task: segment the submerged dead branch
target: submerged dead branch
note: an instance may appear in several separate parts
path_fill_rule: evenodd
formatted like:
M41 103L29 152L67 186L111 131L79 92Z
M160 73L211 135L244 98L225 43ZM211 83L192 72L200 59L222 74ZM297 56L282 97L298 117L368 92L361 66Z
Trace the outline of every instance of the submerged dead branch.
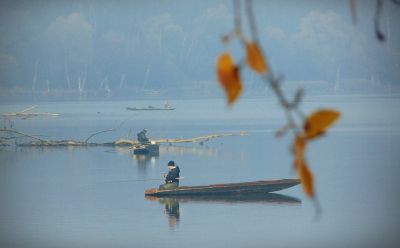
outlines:
M92 142L92 143L87 142L90 138L97 134L106 132L107 131L112 131L111 130L105 130L94 134L84 141L70 140L61 140L57 141L43 140L33 136L31 138L37 139L34 141L17 144L18 146L29 147L67 147L71 146L76 147L102 146L119 147L133 147L140 144L137 140L131 139L122 138L112 142L96 143ZM149 140L153 143L158 144L168 143L166 144L175 143L188 143L192 142L195 143L206 142L213 139L231 136L244 136L249 135L245 132L238 133L214 134L185 139L184 138L178 139L155 139Z
M31 138L37 140L39 140L41 142L48 142L48 141L37 137L37 136L25 133L12 129L6 129L2 128L4 129L0 129L0 133L1 132L13 133L21 135L20 137L14 137L17 138L26 137ZM6 138L2 138L5 139L10 139L10 137L4 137Z
M247 132L241 132L239 133L218 134L214 134L203 136L201 136L189 139L167 139L153 140L157 143L179 143L198 142L206 142L212 139L230 136L246 136L248 135Z
M0 117L20 117L24 119L31 117L45 116L46 117L56 117L60 115L61 114L56 113L44 112L28 112L31 110L37 107L36 105L23 110L18 112L4 113L0 113Z
M114 128L113 129L103 130L95 133L89 136L84 142L87 143L89 139L90 139L96 135L99 135L97 134L108 132L117 130Z

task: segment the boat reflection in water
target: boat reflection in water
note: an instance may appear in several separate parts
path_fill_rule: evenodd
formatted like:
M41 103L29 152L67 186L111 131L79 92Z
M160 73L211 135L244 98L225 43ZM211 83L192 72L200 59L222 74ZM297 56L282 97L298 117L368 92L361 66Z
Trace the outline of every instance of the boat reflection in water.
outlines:
M146 174L146 172L148 165L152 165L153 167L156 163L156 159L157 160L159 156L147 155L138 155L132 154L131 157L136 160L138 168L138 171L142 174Z
M157 201L161 204L165 205L163 212L168 216L168 220L170 228L175 229L179 223L180 219L180 203L212 203L235 204L257 204L280 205L301 205L301 200L297 198L281 194L273 193L247 193L245 194L238 194L216 195L185 195L169 197L163 197L145 196L145 199L151 201Z
M117 148L118 151L122 153L129 153L129 156L137 162L138 169L141 174L146 174L147 166L155 166L157 161L161 155L167 154L170 155L177 155L188 154L200 156L216 157L216 156L220 155L217 150L218 149L213 148L209 148L204 146L175 146L159 145L159 153L141 154L135 154L130 150L126 148Z

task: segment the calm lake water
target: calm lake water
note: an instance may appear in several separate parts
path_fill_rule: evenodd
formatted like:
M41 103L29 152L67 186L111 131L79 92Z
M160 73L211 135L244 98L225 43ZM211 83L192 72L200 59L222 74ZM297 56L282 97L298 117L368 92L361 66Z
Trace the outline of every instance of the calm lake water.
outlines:
M326 136L312 143L307 152L309 164L314 173L319 198L323 211L318 221L314 220L313 204L303 195L300 185L280 192L273 198L257 199L149 200L144 197L145 189L159 186L161 173L167 171L166 163L172 159L181 167L182 185L195 185L286 178L294 178L289 147L292 136L288 135L280 139L275 138L274 133L284 122L284 115L274 99L242 99L231 109L227 109L223 99L170 101L177 110L157 112L135 112L125 110L127 106L162 106L164 101L69 102L0 104L0 112L20 111L37 103L36 111L61 113L55 118L12 119L14 129L53 140L68 139L83 140L99 130L117 128L114 132L103 133L92 138L93 142L113 141L121 137L136 136L137 132L146 127L150 138L189 138L209 134L247 131L249 136L218 138L201 145L196 143L183 145L161 146L159 157L141 158L133 156L128 150L105 147L77 148L36 148L8 147L0 148L0 247L391 247L400 245L400 191L398 179L400 174L400 97L329 96L308 98L301 107L307 113L320 107L331 107L342 111L342 117Z

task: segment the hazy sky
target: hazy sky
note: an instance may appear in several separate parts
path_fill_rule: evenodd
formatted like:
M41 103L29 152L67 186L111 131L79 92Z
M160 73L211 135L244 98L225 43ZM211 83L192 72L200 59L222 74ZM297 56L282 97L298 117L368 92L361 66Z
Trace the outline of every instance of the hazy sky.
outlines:
M71 1L0 1L0 88L22 87L35 90L79 88L86 89L108 88L112 90L118 88L163 88L190 87L199 83L215 81L215 58L221 51L230 50L238 61L244 53L236 41L224 47L219 37L233 29L232 1ZM379 43L375 37L373 22L376 1L357 1L358 22L356 26L351 25L351 14L348 1L253 1L261 43L274 70L289 80L322 80L333 84L339 71L342 78L369 79L373 77L390 84L400 83L400 26L400 7L389 1L385 1L381 23L381 28L388 38L386 43ZM248 83L259 83L247 70L244 75Z

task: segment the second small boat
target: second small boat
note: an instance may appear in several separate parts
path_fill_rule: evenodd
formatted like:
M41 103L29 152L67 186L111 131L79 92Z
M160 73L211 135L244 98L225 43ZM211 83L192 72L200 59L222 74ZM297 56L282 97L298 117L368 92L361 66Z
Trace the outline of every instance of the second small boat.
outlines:
M280 179L278 180L266 180L249 182L237 183L219 184L200 186L182 186L172 189L162 190L155 188L149 189L145 191L145 196L157 196L155 197L172 196L189 195L193 196L214 195L239 194L255 193L259 192L268 193L277 191L292 187L301 183L299 179Z

